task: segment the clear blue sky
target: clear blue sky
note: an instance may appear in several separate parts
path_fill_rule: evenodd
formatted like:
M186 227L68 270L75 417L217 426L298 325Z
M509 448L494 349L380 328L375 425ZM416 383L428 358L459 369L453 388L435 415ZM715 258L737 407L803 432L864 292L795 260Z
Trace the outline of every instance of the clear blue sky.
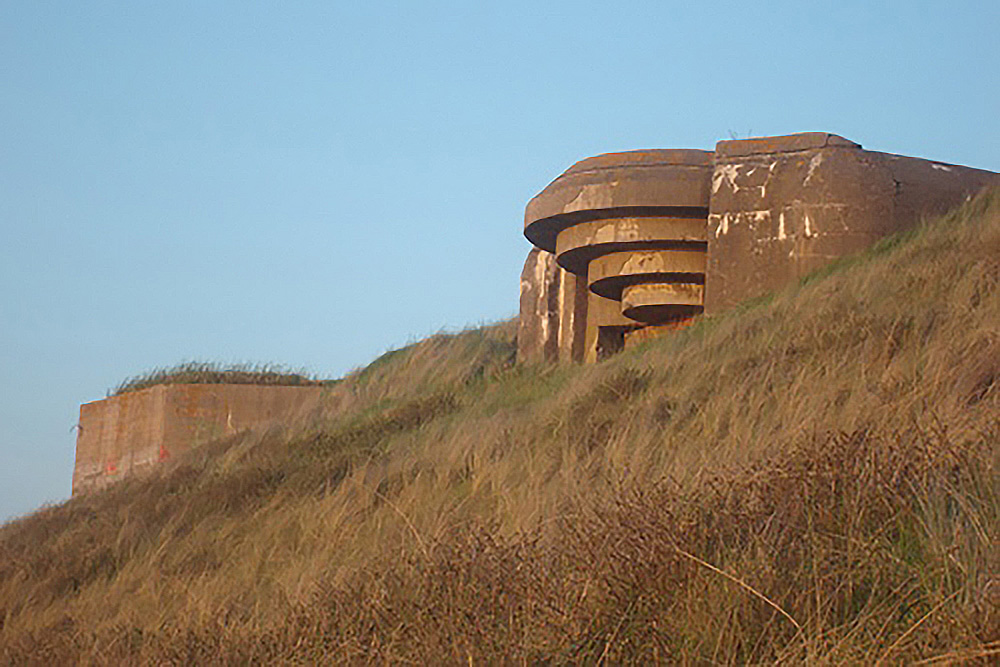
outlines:
M529 246L520 234L525 202L575 160L603 152L649 147L711 147L721 138L815 130L836 132L872 148L1000 171L999 2L979 2L501 2L24 2L0 3L0 521L69 495L79 403L98 399L125 377L185 360L276 362L335 378L381 353L434 332L515 315L520 267Z

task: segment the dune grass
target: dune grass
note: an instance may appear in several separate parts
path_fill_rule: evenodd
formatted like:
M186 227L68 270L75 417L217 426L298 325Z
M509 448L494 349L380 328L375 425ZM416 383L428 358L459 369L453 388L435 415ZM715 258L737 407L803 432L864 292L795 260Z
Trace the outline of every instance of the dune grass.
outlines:
M156 471L0 527L0 658L10 662L107 664L372 662L461 663L880 664L995 661L1000 649L1000 194L987 193L938 221L768 299L643 345L594 366L513 366L516 326L511 322L424 340L343 379L324 413L311 421L216 441Z
M165 384L244 384L267 385L302 386L323 384L319 380L302 371L294 371L276 364L224 364L212 362L187 361L171 367L159 368L125 379L118 385L107 392L108 397Z

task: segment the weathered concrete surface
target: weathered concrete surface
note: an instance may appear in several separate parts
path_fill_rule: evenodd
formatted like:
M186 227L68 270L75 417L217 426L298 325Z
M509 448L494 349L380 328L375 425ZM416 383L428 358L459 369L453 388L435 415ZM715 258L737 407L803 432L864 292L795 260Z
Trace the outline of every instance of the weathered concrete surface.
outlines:
M544 361L556 361L558 357L558 334L560 315L557 298L560 281L558 266L553 255L537 248L532 248L525 261L520 278L520 299L517 359L519 363L526 363Z
M556 252L560 264L577 274L585 274L590 260L614 252L652 250L657 249L700 250L704 253L707 243L706 217L673 217L655 216L651 217L625 217L606 219L577 224L563 230L557 235Z
M662 325L648 326L632 330L626 333L624 339L624 348L628 349L649 340L665 336L672 334L689 326L694 323L695 319L694 317L678 320Z
M580 361L585 357L586 333L590 295L587 285L586 277L574 274L561 269L560 300L559 357L560 362Z
M703 217L703 210L708 207L711 182L712 152L699 150L672 149L612 153L582 160L571 167L529 202L525 212L525 236L535 245L550 252L556 252L556 238L560 231L575 224L600 219L662 215L667 216Z
M673 331L704 311L717 312L746 299L771 291L847 254L858 252L886 235L910 227L924 217L941 214L985 186L1000 183L995 173L937 162L863 150L860 145L834 134L816 132L719 142L714 153L698 150L645 150L602 155L577 162L527 203L523 233L537 247L522 278L522 357L595 361L632 342ZM567 289L570 274L576 277L571 298ZM565 339L573 341L568 354ZM570 335L564 322L573 323Z
M582 361L587 315L587 292L585 279L570 273L559 267L551 253L535 248L530 251L521 274L519 331L518 336L518 362L558 361Z
M625 287L622 292L622 314L629 319L654 325L690 319L701 313L703 308L703 285L695 283L643 283Z
M323 387L204 384L176 384L156 386L84 404L81 408L72 489L73 494L107 485L130 473L142 470L207 441L246 429L304 416L319 405Z
M583 357L584 363L593 363L617 352L624 348L625 335L641 326L641 324L622 315L620 302L600 296L589 290L588 301L587 324Z
M682 284L703 282L706 264L706 255L704 251L670 250L615 252L600 257L591 262L588 274L589 287L594 293L609 299L620 300L622 289L627 286L644 283Z
M921 218L943 213L990 183L999 183L996 173L924 160L862 150L861 146L841 137L822 132L721 142L716 147L708 228L708 263L706 271L705 306L707 313L717 312L749 298L768 293L840 257L863 250L878 239L916 224Z
M585 320L582 350L574 346L573 360L594 361L623 348L625 334L652 321L665 321L688 315L693 307L700 313L702 304L691 306L689 293L682 287L658 292L661 303L646 302L624 310L620 302L624 286L642 284L703 283L709 197L711 182L711 152L696 150L650 150L602 155L576 163L529 202L525 214L525 234L539 249L553 253L557 264L575 277L591 293L583 300L578 286L572 311L562 308L560 317L569 316L578 325ZM692 269L675 266L647 271L640 268L650 257L683 257L697 254L696 267L697 276L688 275ZM518 345L524 349L523 357L531 357L539 347L536 333L541 318L532 314L525 337ZM522 293L532 295L527 301L537 303L538 288L525 288L522 275ZM684 293L683 304L670 303L671 295ZM522 312L532 312L532 307L522 304ZM581 337L574 333L573 342L578 343Z

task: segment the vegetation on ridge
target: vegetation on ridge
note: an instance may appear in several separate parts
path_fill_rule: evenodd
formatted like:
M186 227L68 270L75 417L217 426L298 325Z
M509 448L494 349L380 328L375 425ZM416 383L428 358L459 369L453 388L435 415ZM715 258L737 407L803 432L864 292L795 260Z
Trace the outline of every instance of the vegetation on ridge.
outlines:
M171 384L240 384L302 386L322 384L320 380L312 377L303 372L290 370L278 365L266 364L232 364L228 365L209 362L187 361L172 367L158 368L126 379L117 386L106 393L109 397L158 385Z
M699 324L591 367L513 366L514 322L424 341L345 379L331 395L328 413L314 421L217 441L150 475L79 497L0 528L0 658L9 662L160 663L384 662L471 663L493 662L840 663L987 661L1000 653L1000 195L994 192L840 270L788 289L765 302Z

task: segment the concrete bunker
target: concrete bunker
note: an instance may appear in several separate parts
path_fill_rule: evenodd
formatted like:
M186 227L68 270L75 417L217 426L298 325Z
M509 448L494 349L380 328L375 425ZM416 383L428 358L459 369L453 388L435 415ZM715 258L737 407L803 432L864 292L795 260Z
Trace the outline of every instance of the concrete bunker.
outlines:
M1000 184L996 173L921 159L863 150L860 145L832 133L809 133L718 142L714 150L643 150L595 156L576 163L533 198L525 209L524 234L533 245L521 277L521 305L518 358L522 361L596 361L630 344L686 326L701 312L714 313L773 290L836 259L858 251L889 234L909 228L924 217L942 213L986 186Z
M638 329L654 327L676 328L703 311L712 153L698 150L646 150L597 156L575 164L530 201L525 212L524 234L537 248L553 256L557 269L572 275L559 274L558 318L550 315L549 335L555 334L554 356L564 360L594 361L621 349L630 335ZM569 314L576 327L564 328L562 318ZM536 293L549 293L543 286Z
M250 428L264 427L271 423L287 421L307 414L318 406L323 386L268 386L244 384L165 384L120 394L81 405L72 488L73 495L82 491L101 488L131 473L142 471L206 442Z

